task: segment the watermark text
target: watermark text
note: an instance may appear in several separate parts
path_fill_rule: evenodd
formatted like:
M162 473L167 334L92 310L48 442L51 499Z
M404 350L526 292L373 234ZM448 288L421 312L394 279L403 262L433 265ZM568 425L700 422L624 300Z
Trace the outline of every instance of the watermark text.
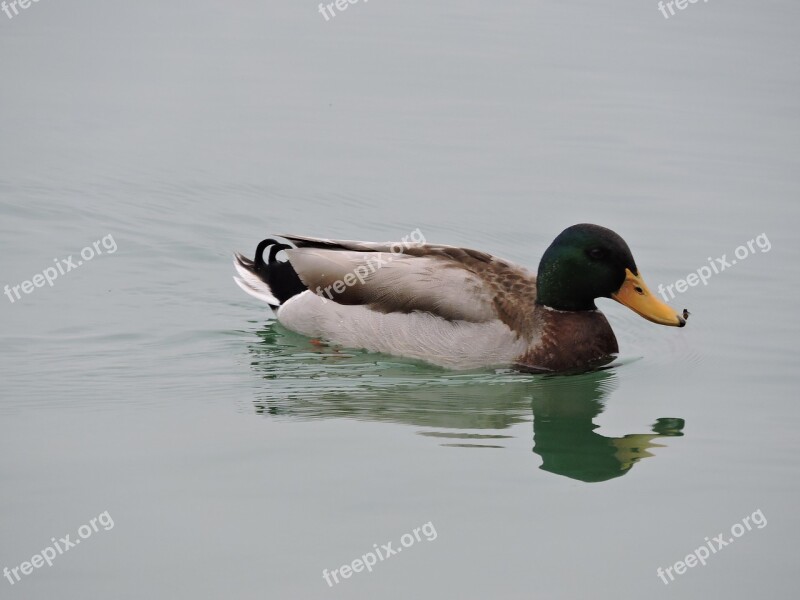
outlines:
M767 525L767 521L762 511L758 509L750 515L743 518L741 522L738 522L731 526L730 532L731 536L725 539L725 533L720 533L714 538L705 537L705 544L700 546L682 560L677 561L671 566L664 568L658 567L656 575L667 585L676 579L673 570L677 576L686 573L687 568L692 568L698 565L705 566L708 558L733 542L755 527L762 529Z
M423 539L420 534L421 532L427 541L434 541L439 536L433 524L429 521L420 527L414 528L411 533L406 533L401 536L399 546L393 548L393 542L389 542L380 546L373 544L373 550L336 569L329 571L324 568L322 576L330 588L335 584L340 583L339 576L343 579L348 579L355 573L362 572L366 569L370 573L375 565L399 553L404 549L412 546Z
M734 252L736 258L728 260L727 254L723 254L721 258L708 258L709 265L698 268L695 273L691 273L684 279L679 279L675 283L665 286L659 283L658 291L665 301L676 298L673 288L679 293L687 291L689 287L697 286L701 281L704 285L708 285L708 281L714 274L718 274L737 264L737 260L744 260L754 253L757 246L762 253L769 252L772 246L766 234L762 233L754 239L749 240L746 245L738 246ZM666 297L669 291L670 298Z
M51 538L52 546L47 547L36 554L28 561L24 561L18 566L12 568L4 567L3 575L12 586L21 581L22 577L30 575L34 569L40 568L46 564L51 567L54 559L74 548L83 540L91 537L93 533L100 531L99 524L106 532L114 528L114 522L108 511L105 511L77 529L78 537L72 540L70 533L56 541L56 537Z
M51 288L56 279L75 269L103 253L101 247L105 249L109 255L117 252L117 245L112 235L108 234L101 239L96 241L90 246L83 248L80 253L81 260L74 261L72 254L66 259L53 259L55 265L44 269L41 273L37 273L30 279L13 286L6 284L4 288L4 293L11 303L21 299L20 291L26 295L31 293L37 288L43 287L47 283Z

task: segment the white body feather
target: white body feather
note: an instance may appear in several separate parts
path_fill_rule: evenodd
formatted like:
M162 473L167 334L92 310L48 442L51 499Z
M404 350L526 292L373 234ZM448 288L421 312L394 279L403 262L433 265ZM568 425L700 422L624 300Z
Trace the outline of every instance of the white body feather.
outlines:
M289 329L310 337L318 337L346 347L356 348L419 359L450 369L470 369L496 365L513 364L518 357L523 354L528 344L500 321L478 323L448 320L426 312L396 313L382 313L361 305L347 306L325 299L308 290L291 298L276 311L280 323Z

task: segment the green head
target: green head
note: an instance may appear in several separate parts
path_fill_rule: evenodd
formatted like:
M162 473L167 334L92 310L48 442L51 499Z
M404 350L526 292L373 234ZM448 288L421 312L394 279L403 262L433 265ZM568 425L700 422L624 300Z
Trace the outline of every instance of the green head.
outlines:
M627 243L617 234L609 229L594 224L578 224L568 228L558 235L543 255L538 269L537 286L537 302L557 310L580 311L597 309L594 300L599 297L609 297L621 287L626 278L626 269L637 274L637 268Z
M627 306L648 320L661 324L682 327L686 321L670 307L653 296L638 273L637 267L627 243L617 234L609 229L594 224L578 224L565 229L552 243L545 252L539 264L537 280L537 304L564 311L596 310L595 299L599 297L611 298Z

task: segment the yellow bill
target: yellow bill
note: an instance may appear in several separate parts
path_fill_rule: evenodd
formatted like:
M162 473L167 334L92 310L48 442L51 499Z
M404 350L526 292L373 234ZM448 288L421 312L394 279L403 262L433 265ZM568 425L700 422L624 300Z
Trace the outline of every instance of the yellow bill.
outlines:
M640 276L633 273L630 269L626 269L626 278L619 290L611 295L613 299L624 305L646 319L663 325L683 327L687 321L672 308L652 294Z

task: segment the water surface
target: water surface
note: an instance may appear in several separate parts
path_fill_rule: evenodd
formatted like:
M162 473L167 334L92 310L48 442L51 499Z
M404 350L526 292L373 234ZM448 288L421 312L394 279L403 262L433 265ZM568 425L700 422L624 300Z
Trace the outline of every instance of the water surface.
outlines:
M3 598L467 598L790 597L800 524L797 385L798 198L798 6L788 1L697 3L665 21L655 2L466 4L455 0L356 3L327 23L313 1L152 3L36 2L11 20L0 14L0 246L2 285L17 285L109 235L117 246L13 302L0 296L0 567L15 567L106 510L115 523L13 585L2 578ZM234 286L231 253L252 253L259 239L282 232L350 239L397 240L419 227L428 241L474 247L535 268L543 251L562 229L579 221L606 225L626 238L651 289L671 284L764 233L771 243L671 301L693 313L684 330L654 326L610 301L599 301L620 339L621 356L611 369L572 377L543 377L498 370L455 373L397 358L317 345L279 326L267 308ZM321 575L430 522L438 534L330 588ZM759 509L768 520L667 585L656 574Z

